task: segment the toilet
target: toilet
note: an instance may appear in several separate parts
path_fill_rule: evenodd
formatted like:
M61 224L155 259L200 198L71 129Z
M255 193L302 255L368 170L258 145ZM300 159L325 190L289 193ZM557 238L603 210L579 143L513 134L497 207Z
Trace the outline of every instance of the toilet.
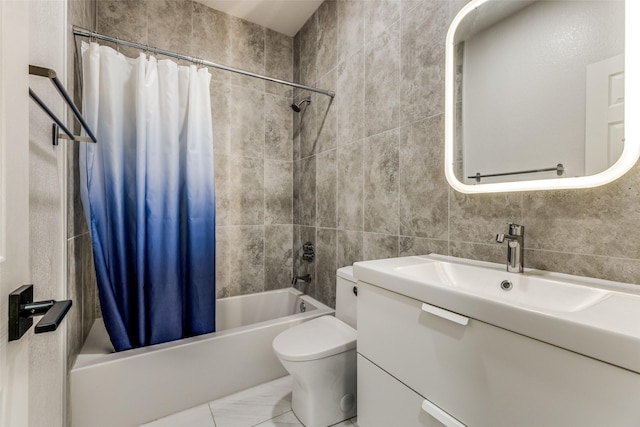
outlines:
M351 267L343 267L337 271L336 302L335 316L323 316L292 327L276 336L273 342L273 349L277 357L293 379L292 402L292 410L305 427L326 427L356 416L356 298L357 290Z

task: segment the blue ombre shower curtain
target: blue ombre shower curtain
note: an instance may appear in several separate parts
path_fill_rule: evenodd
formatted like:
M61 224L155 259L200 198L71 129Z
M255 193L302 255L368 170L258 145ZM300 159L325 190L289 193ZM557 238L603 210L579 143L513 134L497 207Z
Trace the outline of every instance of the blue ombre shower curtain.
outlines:
M84 110L89 124L97 133L98 144L81 144L80 155L81 196L92 239L100 302L104 321L116 351L164 342L213 331L215 327L215 205L211 111L209 85L211 77L207 69L193 66L179 66L173 61L148 58L142 53L135 59L125 57L109 47L83 43L82 49Z

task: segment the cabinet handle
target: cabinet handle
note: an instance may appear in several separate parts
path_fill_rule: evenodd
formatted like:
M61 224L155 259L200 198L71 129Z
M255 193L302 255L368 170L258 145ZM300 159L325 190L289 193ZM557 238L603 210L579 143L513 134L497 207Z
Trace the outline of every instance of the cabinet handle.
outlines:
M428 400L424 400L422 404L422 410L437 420L441 423L446 427L467 427Z
M429 304L423 303L422 306L422 310L426 312L459 324L465 326L469 323L469 318L440 308Z

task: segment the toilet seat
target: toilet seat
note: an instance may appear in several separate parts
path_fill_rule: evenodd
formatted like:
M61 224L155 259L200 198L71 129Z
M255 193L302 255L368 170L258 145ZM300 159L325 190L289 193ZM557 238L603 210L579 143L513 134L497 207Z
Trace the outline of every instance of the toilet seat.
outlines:
M273 350L280 359L295 362L315 360L345 352L356 348L357 331L350 326L332 316L326 315L297 325L279 334L273 341Z

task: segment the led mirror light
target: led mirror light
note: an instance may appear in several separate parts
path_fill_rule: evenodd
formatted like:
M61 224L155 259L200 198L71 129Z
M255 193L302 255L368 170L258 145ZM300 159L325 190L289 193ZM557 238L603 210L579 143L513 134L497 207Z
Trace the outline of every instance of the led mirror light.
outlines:
M486 193L520 191L589 188L606 184L622 176L634 166L640 156L640 83L640 51L634 47L633 40L640 40L640 5L640 1L625 1L625 45L624 134L625 142L621 156L611 167L599 173L587 176L492 183L480 183L473 185L462 183L455 174L456 152L455 144L456 130L456 40L458 28L468 15L475 14L471 19L476 19L480 6L496 0L472 0L458 14L452 22L446 37L445 122L445 175L450 185L456 190L463 193Z

